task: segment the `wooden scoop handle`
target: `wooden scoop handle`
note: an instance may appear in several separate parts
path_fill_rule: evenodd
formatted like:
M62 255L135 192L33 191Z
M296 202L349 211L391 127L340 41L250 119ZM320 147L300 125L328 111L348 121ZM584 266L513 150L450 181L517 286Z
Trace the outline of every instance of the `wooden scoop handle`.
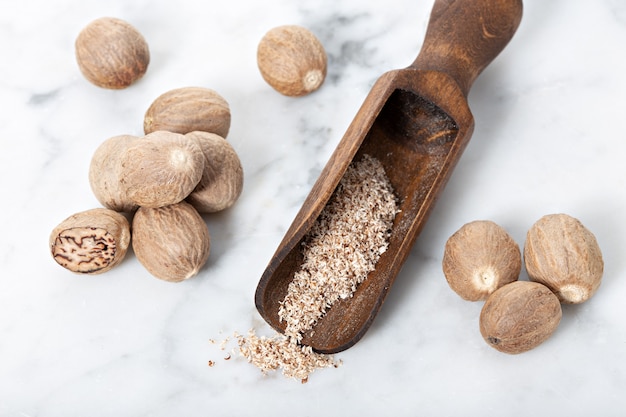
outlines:
M474 81L486 66L499 54L512 38L521 20L523 8L522 0L436 0L432 10L424 42L420 53L410 67L420 70L429 70L446 73L455 80L466 97Z

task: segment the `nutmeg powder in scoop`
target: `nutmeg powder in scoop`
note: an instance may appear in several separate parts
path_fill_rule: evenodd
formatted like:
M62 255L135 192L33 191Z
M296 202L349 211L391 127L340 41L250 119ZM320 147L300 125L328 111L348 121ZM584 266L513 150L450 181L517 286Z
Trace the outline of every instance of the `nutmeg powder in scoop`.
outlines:
M329 355L318 354L309 347L300 344L303 332L310 330L332 305L337 300L351 297L359 284L365 280L387 248L393 221L398 211L398 203L380 160L365 154L362 159L350 166L304 242L303 249L304 260L299 271L295 274L279 312L279 318L287 324L285 334L273 338L259 337L252 331L246 336L237 336L240 353L264 372L282 368L284 376L298 378L305 382L314 369L340 365Z

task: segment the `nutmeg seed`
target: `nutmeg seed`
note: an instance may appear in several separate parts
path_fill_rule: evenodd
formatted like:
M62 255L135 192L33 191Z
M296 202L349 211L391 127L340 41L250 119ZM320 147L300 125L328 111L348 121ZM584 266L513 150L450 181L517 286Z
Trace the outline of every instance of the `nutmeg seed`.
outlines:
M200 215L191 205L183 201L179 203L159 208L152 208L140 207L135 214L132 224L132 243L135 254L140 263L155 277L169 282L179 282L195 276L206 262L209 256L210 248L210 238L208 228Z
M485 300L489 295L502 286L518 279L521 269L522 258L519 247L510 235L502 227L491 221L481 220L465 224L449 238L445 245L443 259L443 272L450 287L463 299L471 301Z
M107 139L97 148L92 157L89 168L89 182L92 190L95 196L102 205L110 209L120 212L134 212L138 206L128 196L123 187L120 187L120 164L122 156L128 148L138 137L127 135L119 135Z
M526 269L531 280L542 283L551 289L563 303L577 304L586 301L594 295L600 285L604 267L602 253L595 237L578 219L563 213L543 216L528 230L524 250L524 258Z
M547 287L540 283L525 281L517 281L500 287L488 297L481 311L479 320L481 335L490 346L502 352L512 354L523 353L536 347L549 338L557 328L562 317L561 305L555 294Z
M243 169L237 153L227 140L215 134L197 131L185 135L194 139L199 145L205 157L205 168L200 182L186 200L201 213L213 213L229 208L236 202L242 192L243 184Z
M165 92L153 101L146 112L144 118L144 132L148 134L155 131L163 130L183 134L195 131L204 131L216 134L226 139L230 128L231 118L229 103L215 91L207 88L199 87L182 87Z
M99 87L113 89L124 89L142 77L147 70L150 60L150 55L148 45L144 38L138 30L128 23L120 19L109 17L104 17L95 20L88 24L79 34L75 42L75 50L77 62L80 70L87 80Z
M204 171L205 158L197 142L183 135L171 132L157 131L135 140L126 150L120 159L120 187L133 203L146 207L160 207L177 203L185 199L199 183Z
M257 63L262 76L267 83L281 94L294 97L306 95L318 89L324 82L327 72L327 55L319 39L309 30L303 27L294 25L286 25L273 28L265 34L258 45L257 54Z
M121 213L105 208L97 208L77 213L67 218L54 228L49 237L50 250L55 261L60 265L73 272L87 274L98 274L108 271L123 260L127 252L131 236L129 222Z

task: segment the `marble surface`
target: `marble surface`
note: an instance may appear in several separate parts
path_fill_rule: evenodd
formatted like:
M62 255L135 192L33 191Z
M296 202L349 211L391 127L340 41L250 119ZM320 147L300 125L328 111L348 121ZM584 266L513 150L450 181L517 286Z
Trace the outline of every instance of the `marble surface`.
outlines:
M378 75L410 64L420 49L433 0L358 1L354 0L201 2L191 1L0 0L0 182L3 206L0 224L0 416L234 416L315 415L466 416L623 415L626 410L626 262L623 254L626 232L626 143L622 126L626 92L626 3L621 0L526 1L523 22L511 44L475 82L468 99L477 124L472 140L371 329L357 345L335 356L343 361L342 367L316 371L305 385L276 373L265 375L236 354L228 361L233 333L255 328L260 334L273 334L254 308L253 297L258 279L299 207ZM131 253L119 267L101 276L77 276L56 265L48 251L48 234L61 220L75 212L99 206L89 187L87 173L91 154L104 139L119 134L141 134L143 114L152 100L167 90L191 84L213 88L229 101L233 120L229 139L240 157L245 171L245 190L234 208L205 218L213 240L210 261L195 279L176 285L152 278ZM511 357L493 350L479 336L478 318L482 304L463 301L448 287L441 269L443 245L449 236L468 220L490 219L504 226L521 246L527 229L542 215L562 211L579 218L596 236L604 253L605 276L593 300L578 306L565 306L560 328L546 343L529 352ZM83 25L100 16L115 16L131 22L145 35L153 57L145 78L125 91L108 91L91 85L78 73L72 42ZM268 29L285 23L308 26L321 39L329 55L329 75L322 89L298 100L281 96L264 83L256 67L256 44ZM224 351L218 342L231 338Z

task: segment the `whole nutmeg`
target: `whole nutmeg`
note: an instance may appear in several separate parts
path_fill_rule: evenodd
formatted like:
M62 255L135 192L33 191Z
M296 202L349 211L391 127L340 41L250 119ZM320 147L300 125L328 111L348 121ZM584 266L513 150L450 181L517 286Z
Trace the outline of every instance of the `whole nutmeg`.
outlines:
M97 208L77 213L67 218L54 228L49 237L50 250L55 261L64 268L77 273L88 274L98 274L108 271L123 260L127 252L131 236L129 222L121 213L105 208Z
M504 353L515 354L526 352L538 346L550 337L557 328L562 317L561 305L555 294L548 288L540 283L525 281L517 281L506 285L497 290L488 297L481 311L479 320L481 335L490 346Z
M604 267L602 253L595 237L578 219L563 213L543 216L528 230L524 250L524 258L526 269L531 280L542 283L552 290L563 303L579 304L585 301L594 295L600 285Z
M484 300L492 293L499 288L518 279L521 269L522 258L519 247L510 235L502 227L491 221L479 220L465 224L448 239L445 246L442 265L445 277L450 287L465 300L473 301Z
M295 25L286 25L273 28L262 37L257 50L257 64L263 78L270 86L283 95L296 97L306 95L318 89L324 82L327 72L327 57L324 47L316 36L309 30L303 27Z
M226 139L230 128L231 118L230 108L228 102L214 90L201 87L182 87L165 92L153 101L146 112L144 118L144 130L146 134L156 131L163 130L184 134L194 131L204 131L216 134Z
M176 204L158 208L152 208L140 207L135 214L132 224L132 241L133 249L138 260L153 276L166 281L179 282L195 276L206 262L210 251L210 238L207 226L197 211L189 204L184 201Z
M165 131L157 131L135 140L129 145L120 160L119 168L120 188L135 205L147 207L160 207L177 203L185 199L194 189L202 177L204 171L205 157L196 141L184 135Z
M201 213L213 213L229 208L236 202L242 192L243 184L243 169L237 153L227 140L215 134L197 131L185 135L194 139L199 145L205 157L205 168L200 182L186 200Z
M75 42L75 52L78 65L80 70L87 80L99 87L111 89L124 89L139 79L146 73L150 60L150 55L147 42L138 30L124 20L110 17L103 17L93 21L81 30Z
M95 196L102 205L110 209L120 212L132 212L136 210L138 205L129 198L123 187L120 187L120 162L122 156L128 148L138 137L130 135L119 135L107 139L99 145L92 157L89 168L89 182L92 190Z

